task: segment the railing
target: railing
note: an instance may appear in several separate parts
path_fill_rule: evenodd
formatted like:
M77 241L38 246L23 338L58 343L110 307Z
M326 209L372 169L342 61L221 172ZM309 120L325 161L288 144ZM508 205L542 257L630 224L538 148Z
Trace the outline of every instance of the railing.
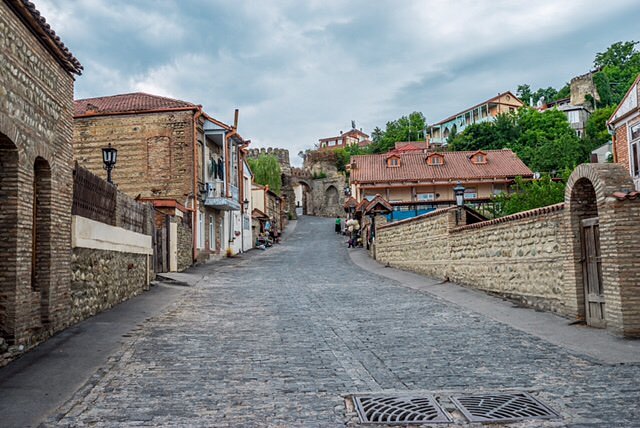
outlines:
M231 196L232 199L236 201L239 201L239 189L237 186L229 185Z

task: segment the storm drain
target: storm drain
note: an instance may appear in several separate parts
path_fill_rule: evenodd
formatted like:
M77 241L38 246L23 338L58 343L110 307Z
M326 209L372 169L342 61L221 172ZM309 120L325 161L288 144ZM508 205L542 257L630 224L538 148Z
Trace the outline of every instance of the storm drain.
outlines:
M557 413L547 406L528 394L523 392L515 393L502 393L469 395L453 396L449 398L470 422L506 422L533 419L551 419L560 417Z
M434 397L430 395L418 397L392 396L354 396L353 399L361 423L377 423L396 424L419 423L446 423L451 421L447 413L439 406Z

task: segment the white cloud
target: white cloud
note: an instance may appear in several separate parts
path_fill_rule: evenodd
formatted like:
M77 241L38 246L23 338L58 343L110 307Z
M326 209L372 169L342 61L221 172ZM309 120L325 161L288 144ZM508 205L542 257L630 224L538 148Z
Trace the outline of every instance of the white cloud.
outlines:
M612 43L611 37L635 38L634 25L626 31L616 21L639 15L633 0L607 2L540 0L526 2L465 0L391 1L340 0L233 2L78 0L61 3L50 0L36 0L40 9L85 66L85 74L77 81L78 95L84 97L136 91L150 92L203 104L209 113L229 122L236 107L241 109L241 134L256 144L290 148L292 161L298 151L312 146L318 139L345 129L353 118L367 131L414 110L422 110L431 121L523 82L547 86L560 84L588 68L595 52Z

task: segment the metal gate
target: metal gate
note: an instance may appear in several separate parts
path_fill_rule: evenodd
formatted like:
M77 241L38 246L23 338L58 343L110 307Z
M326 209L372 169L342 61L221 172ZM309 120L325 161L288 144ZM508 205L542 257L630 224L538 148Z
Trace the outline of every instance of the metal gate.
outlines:
M582 259L586 322L589 326L603 328L606 326L605 313L605 302L603 290L599 232L599 226L598 217L582 220Z

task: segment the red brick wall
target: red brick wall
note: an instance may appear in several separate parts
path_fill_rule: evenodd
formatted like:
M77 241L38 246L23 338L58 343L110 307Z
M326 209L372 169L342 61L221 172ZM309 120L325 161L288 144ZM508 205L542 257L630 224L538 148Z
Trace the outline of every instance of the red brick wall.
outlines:
M616 154L615 162L621 164L628 170L630 169L629 162L629 153L628 134L627 125L623 123L615 130L615 145L614 149Z

